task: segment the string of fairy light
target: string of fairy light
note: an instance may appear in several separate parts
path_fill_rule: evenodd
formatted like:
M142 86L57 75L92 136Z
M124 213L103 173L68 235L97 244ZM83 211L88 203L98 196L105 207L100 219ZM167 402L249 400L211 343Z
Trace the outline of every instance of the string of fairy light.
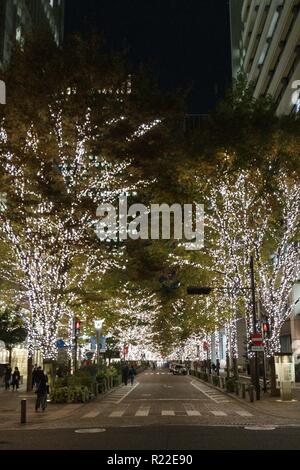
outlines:
M72 145L69 145L68 138L64 131L62 109L55 110L49 106L49 116L52 127L48 135L55 138L56 150L56 162L52 169L62 184L63 190L68 196L69 205L62 212L38 190L37 179L49 185L51 176L47 172L46 158L41 142L32 125L28 130L22 153L35 163L36 179L30 172L17 154L10 150L10 140L3 124L0 130L0 153L1 165L9 180L8 197L1 201L0 213L2 238L8 243L13 254L13 266L2 264L1 269L8 280L12 280L17 273L22 272L19 284L24 290L20 293L16 288L15 293L17 301L25 296L28 315L24 320L28 330L28 343L29 355L38 348L46 358L55 358L57 353L56 342L60 327L65 324L69 325L74 315L71 306L75 299L75 295L70 288L75 285L82 286L87 278L93 275L102 275L111 267L125 268L122 248L116 249L101 247L93 249L93 254L85 251L84 242L97 221L95 213L81 210L82 201L90 201L90 205L114 201L119 195L136 190L143 185L143 181L129 182L131 161L127 160L112 163L105 160L103 156L90 155L89 146L93 138L90 109L87 109L83 122L75 125ZM11 200L18 200L18 209L21 223L14 222ZM77 272L69 269L75 259ZM142 130L147 133L147 126ZM152 123L149 129L156 125Z
M237 321L243 317L246 324L247 353L251 357L251 336L253 332L252 305L250 286L250 256L254 255L255 267L256 294L263 316L269 320L271 328L270 337L265 339L266 354L270 356L280 351L280 331L283 324L292 312L298 299L291 300L293 287L299 277L300 267L299 243L296 238L299 234L300 190L299 183L296 175L288 176L282 172L277 175L276 180L277 184L273 194L265 195L262 191L264 180L259 170L252 172L244 170L235 175L225 173L216 181L209 181L207 190L204 194L206 239L210 237L204 250L206 256L205 263L201 254L197 260L194 253L191 261L187 255L170 254L173 265L182 267L189 266L202 272L207 271L210 275L210 284L217 289L210 295L211 301L205 308L207 318L213 315L216 324L226 330L226 353L233 359L238 357L237 338ZM278 212L275 216L282 222L278 227L272 217L272 199L276 201ZM219 346L216 342L216 357L220 355ZM217 327L213 337L219 338ZM199 185L204 185L199 178ZM219 315L223 310L223 317ZM258 322L257 329L261 328ZM217 287L223 288L218 291Z

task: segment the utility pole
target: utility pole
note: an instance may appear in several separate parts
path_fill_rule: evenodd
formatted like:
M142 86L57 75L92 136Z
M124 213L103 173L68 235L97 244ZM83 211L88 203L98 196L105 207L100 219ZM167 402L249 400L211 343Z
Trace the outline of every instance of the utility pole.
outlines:
M250 258L251 284L252 304L252 312L253 330L253 334L257 333L257 322L256 309L255 288L254 265L254 259L252 255ZM259 352L255 351L254 362L254 382L253 384L255 388L256 392L256 399L260 401L260 395L259 372L259 368L258 353Z

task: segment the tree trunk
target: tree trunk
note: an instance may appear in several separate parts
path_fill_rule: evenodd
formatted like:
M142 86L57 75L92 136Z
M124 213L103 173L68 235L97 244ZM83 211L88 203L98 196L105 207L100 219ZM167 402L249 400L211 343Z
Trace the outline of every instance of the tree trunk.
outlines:
M13 348L8 346L7 348L9 352L9 361L8 361L11 367L12 361L12 350Z
M31 391L32 389L32 376L33 364L33 360L32 356L30 357L28 357L27 364L27 392Z
M238 371L237 358L235 357L232 358L233 368L233 374L236 379L238 379Z
M274 397L280 396L280 390L276 388L276 382L275 363L274 356L272 356L269 358L270 376L270 394L273 398Z

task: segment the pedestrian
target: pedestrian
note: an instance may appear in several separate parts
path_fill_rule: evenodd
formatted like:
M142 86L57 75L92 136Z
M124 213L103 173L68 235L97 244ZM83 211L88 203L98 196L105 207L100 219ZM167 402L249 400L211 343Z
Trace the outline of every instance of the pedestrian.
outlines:
M16 391L19 387L20 377L20 373L18 367L15 367L14 371L12 375L12 382L13 392L16 388Z
M48 379L47 375L43 372L42 368L39 366L37 370L36 379L36 390L35 392L37 395L35 407L36 412L41 408L44 412L47 405L48 380Z
M220 371L220 361L218 358L216 361L216 372L219 377Z
M129 368L127 363L123 366L122 371L122 379L123 383L127 386L128 382L129 372Z
M37 364L35 364L32 372L32 389L35 388L36 384L36 379L38 368Z
M9 390L10 388L12 376L12 370L10 365L8 365L6 369L4 378L5 384L5 390Z
M132 365L129 371L129 376L131 384L131 386L133 386L135 375L136 375L136 371L133 365Z

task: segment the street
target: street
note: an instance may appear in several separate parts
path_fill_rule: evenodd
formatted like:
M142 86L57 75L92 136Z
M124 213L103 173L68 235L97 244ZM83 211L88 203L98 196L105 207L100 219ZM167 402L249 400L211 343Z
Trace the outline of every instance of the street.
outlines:
M47 414L39 414L40 422L34 419L34 424L16 425L12 430L0 430L0 449L77 449L110 450L115 449L128 450L249 449L300 449L300 423L296 420L265 414L246 403L237 400L189 376L174 376L165 369L154 371L149 370L139 375L135 384L120 387L90 403L76 408L70 416L47 422Z

